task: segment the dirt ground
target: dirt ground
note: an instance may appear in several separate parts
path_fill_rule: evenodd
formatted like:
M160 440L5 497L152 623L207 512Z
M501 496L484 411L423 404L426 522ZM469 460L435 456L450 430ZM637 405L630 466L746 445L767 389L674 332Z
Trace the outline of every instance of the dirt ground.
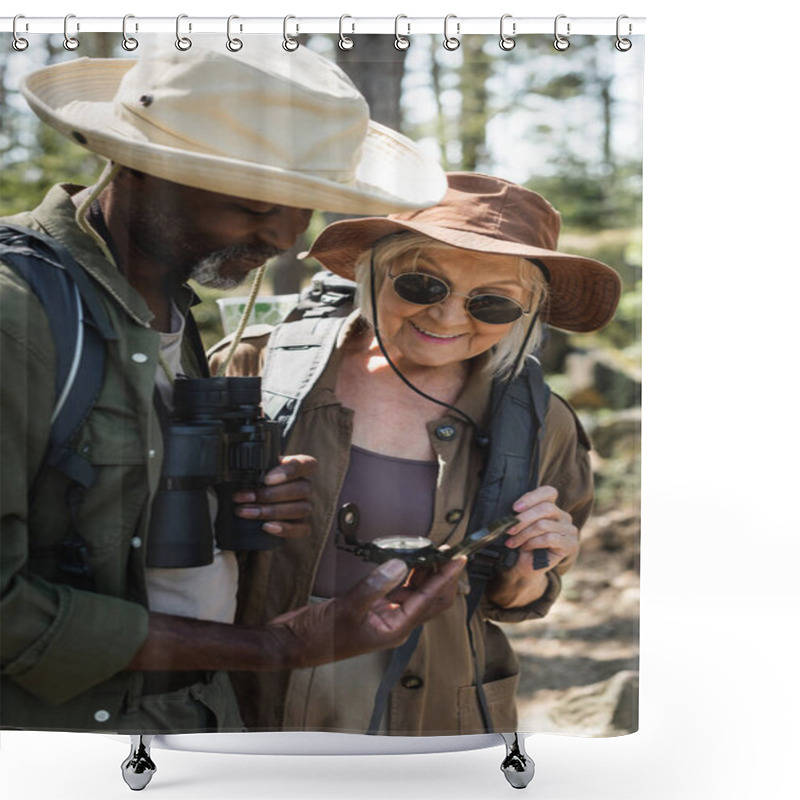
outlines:
M564 576L562 592L546 619L502 626L519 654L522 669L518 703L521 731L564 733L587 736L614 736L630 732L638 728L639 509L631 507L593 516L583 529L580 555L574 567Z

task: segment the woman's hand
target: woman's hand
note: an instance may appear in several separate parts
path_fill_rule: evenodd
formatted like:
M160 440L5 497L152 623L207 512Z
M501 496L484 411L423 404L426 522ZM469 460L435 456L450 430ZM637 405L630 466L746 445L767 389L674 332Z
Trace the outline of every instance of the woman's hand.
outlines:
M283 538L297 538L307 536L311 529L311 485L308 478L316 472L318 465L316 459L308 455L290 455L281 457L281 463L266 474L263 487L235 492L233 499L237 504L236 513L240 518L264 520L263 531Z
M505 546L518 550L519 556L516 565L510 570L500 574L487 591L488 598L501 607L524 606L541 597L547 587L546 572L577 553L578 547L578 529L573 525L571 515L557 506L558 492L552 486L541 486L523 495L514 503L513 510L520 521L508 531L509 538ZM533 570L533 550L547 550L548 565L546 569Z

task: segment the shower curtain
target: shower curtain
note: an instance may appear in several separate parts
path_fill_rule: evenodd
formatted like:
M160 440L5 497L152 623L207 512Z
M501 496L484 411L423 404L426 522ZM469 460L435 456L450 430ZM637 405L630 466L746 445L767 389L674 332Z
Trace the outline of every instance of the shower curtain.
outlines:
M569 403L590 442L595 503L581 531L580 555L561 580L560 593L546 616L507 613L486 624L486 637L509 643L511 652L495 684L505 710L498 728L488 722L474 685L455 687L461 706L443 722L393 728L393 713L436 705L425 682L448 661L475 658L468 648L455 654L449 641L425 641L394 677L374 733L399 736L472 734L509 730L601 737L623 735L637 730L640 399L642 100L643 38L630 47L614 47L614 36L586 35L527 36L467 35L413 35L407 47L402 35L351 34L345 25L342 34L303 34L300 46L335 64L366 100L372 120L410 138L424 158L448 172L478 172L526 186L544 196L562 215L559 250L605 262L620 274L623 292L614 320L600 332L583 334L547 327L539 355L549 387ZM48 333L24 328L40 317L22 319L3 301L3 340L24 334L31 341L30 358L44 357L46 364L28 364L13 384L3 375L2 437L3 727L38 730L138 731L114 727L121 707L141 709L141 733L240 732L239 713L252 731L313 731L367 733L375 712L374 700L391 655L386 651L313 668L273 673L261 690L254 688L254 672L232 674L237 700L222 690L204 665L193 671L211 695L205 715L185 716L173 724L168 712L155 711L153 698L192 685L174 681L168 669L159 670L161 683L131 680L125 663L135 657L147 624L141 576L149 532L140 515L149 474L124 434L143 420L98 419L69 443L91 448L94 467L119 470L112 492L100 498L86 490L77 514L103 513L103 505L117 503L118 538L68 545L89 564L89 584L58 574L53 559L71 530L56 526L64 536L44 543L36 538L34 526L48 524L45 499L33 494L46 441L32 410L47 406L53 388L33 386L31 376L54 369L52 344L43 357L33 344ZM62 137L33 114L20 93L21 82L37 69L82 58L144 61L166 47L193 61L215 52L235 60L266 46L264 37L146 35L120 48L120 34L81 33L79 50L61 36L31 36L25 49L4 43L0 55L2 126L0 216L23 226L54 184L91 186L107 168L90 139L62 128ZM278 322L322 267L305 255L315 235L333 221L364 215L316 207L307 230L271 263L252 312L251 323ZM191 307L203 349L209 350L239 323L251 277L239 289L217 289L192 283L198 302ZM236 558L217 554L225 566L211 578L222 624L236 618ZM118 375L141 368L149 353L107 341L106 369ZM266 604L272 587L240 581L239 607ZM136 314L146 299L113 291L102 302L120 305L119 315ZM12 305L22 285L1 252L4 292ZM293 38L271 37L287 62L296 57ZM20 425L32 450L22 462L9 443L18 442ZM287 593L269 605L288 613L299 604ZM70 236L55 221L46 232L70 246ZM224 97L230 86L214 87L213 69L203 92ZM247 704L260 690L263 706L255 716ZM490 695L493 664L480 664ZM119 233L100 230L99 250ZM94 207L95 231L102 225L103 204ZM239 158L219 139L221 157ZM266 107L261 115L264 127L276 124ZM64 643L68 636L87 643L82 649ZM463 632L451 632L454 641L469 643ZM313 209L313 200L285 204ZM79 263L88 256L78 246L73 253ZM403 185L403 176L391 175L388 184ZM400 507L417 503L412 496L400 499ZM114 263L113 245L101 256Z

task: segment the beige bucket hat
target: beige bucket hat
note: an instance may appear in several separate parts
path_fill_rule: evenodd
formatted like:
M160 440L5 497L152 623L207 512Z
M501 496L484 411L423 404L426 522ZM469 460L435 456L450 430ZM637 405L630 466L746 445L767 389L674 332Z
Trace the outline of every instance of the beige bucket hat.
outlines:
M308 253L333 272L352 279L358 256L384 237L407 231L413 231L456 248L495 254L517 256L539 262L545 266L548 282L548 303L542 312L542 320L553 326L574 332L588 332L603 328L613 317L621 294L621 279L612 268L596 260L556 250L560 226L560 214L544 197L517 184L492 176L475 173L448 173L449 189L441 202L423 210L394 214L385 218L372 217L332 223L319 234Z
M58 132L112 161L176 183L243 198L305 208L356 214L382 214L427 206L438 201L447 189L443 170L406 137L370 120L367 102L343 71L330 61L303 47L287 53L276 39L236 53L197 47L186 53L168 46L136 59L80 59L35 71L24 78L20 89L35 113Z

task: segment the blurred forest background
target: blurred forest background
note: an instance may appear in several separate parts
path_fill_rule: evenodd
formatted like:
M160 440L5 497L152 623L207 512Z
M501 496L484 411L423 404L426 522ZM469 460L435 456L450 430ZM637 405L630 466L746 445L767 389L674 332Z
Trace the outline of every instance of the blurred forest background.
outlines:
M641 390L641 154L642 47L621 55L608 37L574 36L566 52L556 52L548 36L520 37L513 51L502 52L495 36L464 36L459 50L446 52L439 37L414 36L409 49L397 51L390 36L358 35L351 51L342 51L331 36L303 37L310 47L337 61L367 98L374 119L418 140L448 170L482 171L523 184L547 197L563 213L560 249L592 257L613 266L623 278L624 290L617 317L603 332L590 335L569 335L551 328L542 355L551 387L571 402L594 443L593 459L597 494L594 515L583 531L580 559L565 579L562 596L546 620L504 626L523 662L519 696L520 730L577 733L589 736L619 735L636 729L638 684L638 599ZM60 36L37 37L26 53L5 52L0 61L0 216L34 207L54 182L92 183L103 162L42 124L28 110L17 89L20 76L34 67L79 56L127 58L117 34L82 35L79 53L65 53ZM297 259L325 224L342 216L316 213L308 232L292 250L272 262L262 294L296 293L320 267L314 262ZM223 334L216 293L196 286L204 302L195 310L206 345L214 344Z

